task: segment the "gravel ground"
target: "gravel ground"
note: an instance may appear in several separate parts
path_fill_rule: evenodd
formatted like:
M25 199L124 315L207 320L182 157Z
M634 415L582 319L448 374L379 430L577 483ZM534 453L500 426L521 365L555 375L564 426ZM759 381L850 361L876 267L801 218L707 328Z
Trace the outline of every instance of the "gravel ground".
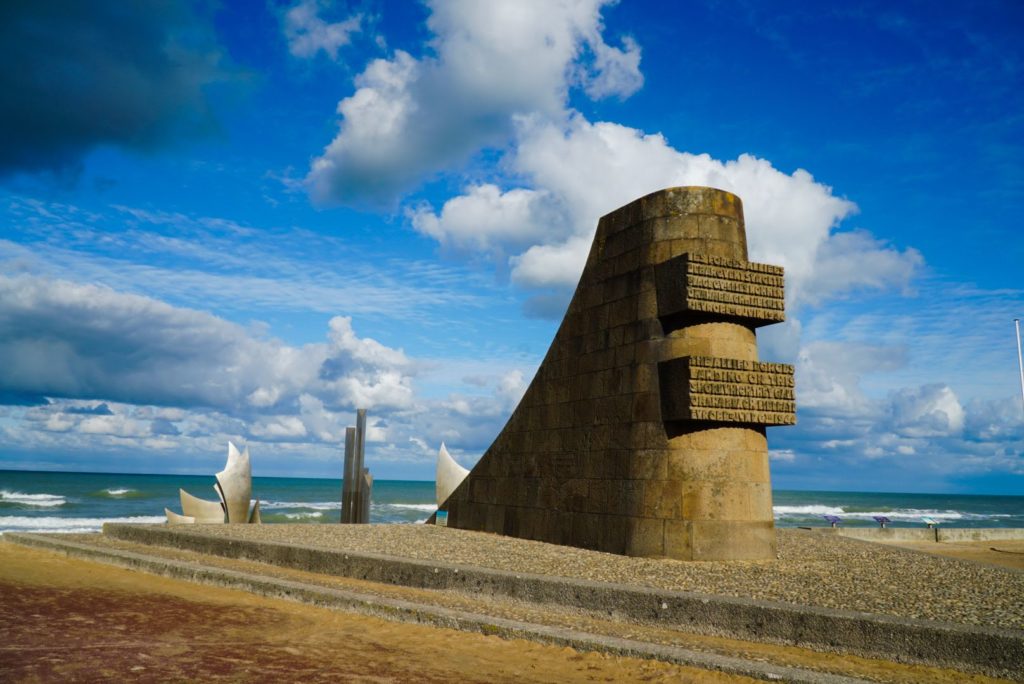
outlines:
M1024 572L941 557L863 541L790 529L778 530L778 560L769 561L693 562L628 557L494 535L425 525L273 525L201 526L203 534L381 554L491 568L498 570L569 577L683 591L751 598L899 616L1024 630Z

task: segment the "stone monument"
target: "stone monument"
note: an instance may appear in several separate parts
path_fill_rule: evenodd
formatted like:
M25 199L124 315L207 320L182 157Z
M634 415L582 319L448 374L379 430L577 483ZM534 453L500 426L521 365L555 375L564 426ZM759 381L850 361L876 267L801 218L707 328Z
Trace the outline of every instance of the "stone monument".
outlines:
M679 187L649 194L601 218L580 282L554 340L530 387L497 439L441 506L449 527L483 531L622 554L700 560L775 558L775 539L765 426L795 424L793 366L758 361L755 328L784 320L783 268L748 262L742 203L736 195L710 187Z

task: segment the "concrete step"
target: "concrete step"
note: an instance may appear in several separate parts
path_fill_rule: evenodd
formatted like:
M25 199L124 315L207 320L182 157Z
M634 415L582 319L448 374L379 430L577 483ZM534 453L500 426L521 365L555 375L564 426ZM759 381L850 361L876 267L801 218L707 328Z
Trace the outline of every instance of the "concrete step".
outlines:
M615 623L601 632L563 626L565 616L537 610L530 611L535 620L511 619L490 614L496 610L494 603L476 603L474 610L456 609L444 605L446 591L430 591L432 600L412 600L390 596L387 587L369 587L364 582L360 590L342 589L315 582L273 575L224 567L222 558L210 558L195 552L188 552L189 561L168 557L166 550L135 543L116 543L87 535L57 535L9 533L2 537L7 542L60 552L72 556L173 578L243 590L258 594L393 620L416 623L538 642L621 656L646 658L751 677L763 680L813 684L851 684L870 680L828 671L828 658L812 652L806 654L808 661L821 664L821 670L771 663L756 644L747 644L754 657L746 658L617 635L627 631L633 636L643 636L650 631ZM744 653L743 645L726 644L727 651ZM570 622L592 627L594 621L574 618ZM259 563L248 563L250 570ZM293 576L305 573L299 569Z
M911 663L919 663L1004 676L1019 676L1024 670L1024 632L1019 631L896 617L775 602L658 589L569 578L504 572L485 568L275 542L226 538L180 527L105 524L104 535L131 542L190 550L205 554L265 562L276 566L418 589L459 591L478 597L513 599L540 605L585 610L620 621L698 633Z

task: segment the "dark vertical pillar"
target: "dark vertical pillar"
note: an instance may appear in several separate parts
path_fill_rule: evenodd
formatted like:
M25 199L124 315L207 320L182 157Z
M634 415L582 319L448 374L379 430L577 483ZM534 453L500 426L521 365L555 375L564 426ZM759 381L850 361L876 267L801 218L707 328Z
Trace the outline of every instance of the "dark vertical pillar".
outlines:
M346 440L341 519L341 523L368 523L372 483L372 477L364 466L366 423L366 409L357 409L356 428L346 427Z
M353 498L356 479L355 475L356 429L348 426L346 432L342 492L342 501L340 523L353 523Z
M365 455L366 409L357 409L355 436L355 455L353 477L353 481L355 489L355 497L353 503L352 522L359 523L369 522L363 515L364 506L368 509L368 496L365 485L365 476L366 470L364 466Z

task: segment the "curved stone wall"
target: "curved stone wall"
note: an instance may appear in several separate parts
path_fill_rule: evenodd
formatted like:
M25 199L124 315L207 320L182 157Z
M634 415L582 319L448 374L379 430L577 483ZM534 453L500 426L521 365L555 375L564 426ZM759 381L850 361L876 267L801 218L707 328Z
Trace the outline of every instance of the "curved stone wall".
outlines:
M736 195L712 188L684 187L665 189L637 200L601 218L579 285L551 347L520 404L495 442L444 504L448 526L490 532L635 556L665 556L682 559L762 559L776 555L765 425L794 424L793 367L758 361L755 327L784 320L782 268L748 262L742 205Z

